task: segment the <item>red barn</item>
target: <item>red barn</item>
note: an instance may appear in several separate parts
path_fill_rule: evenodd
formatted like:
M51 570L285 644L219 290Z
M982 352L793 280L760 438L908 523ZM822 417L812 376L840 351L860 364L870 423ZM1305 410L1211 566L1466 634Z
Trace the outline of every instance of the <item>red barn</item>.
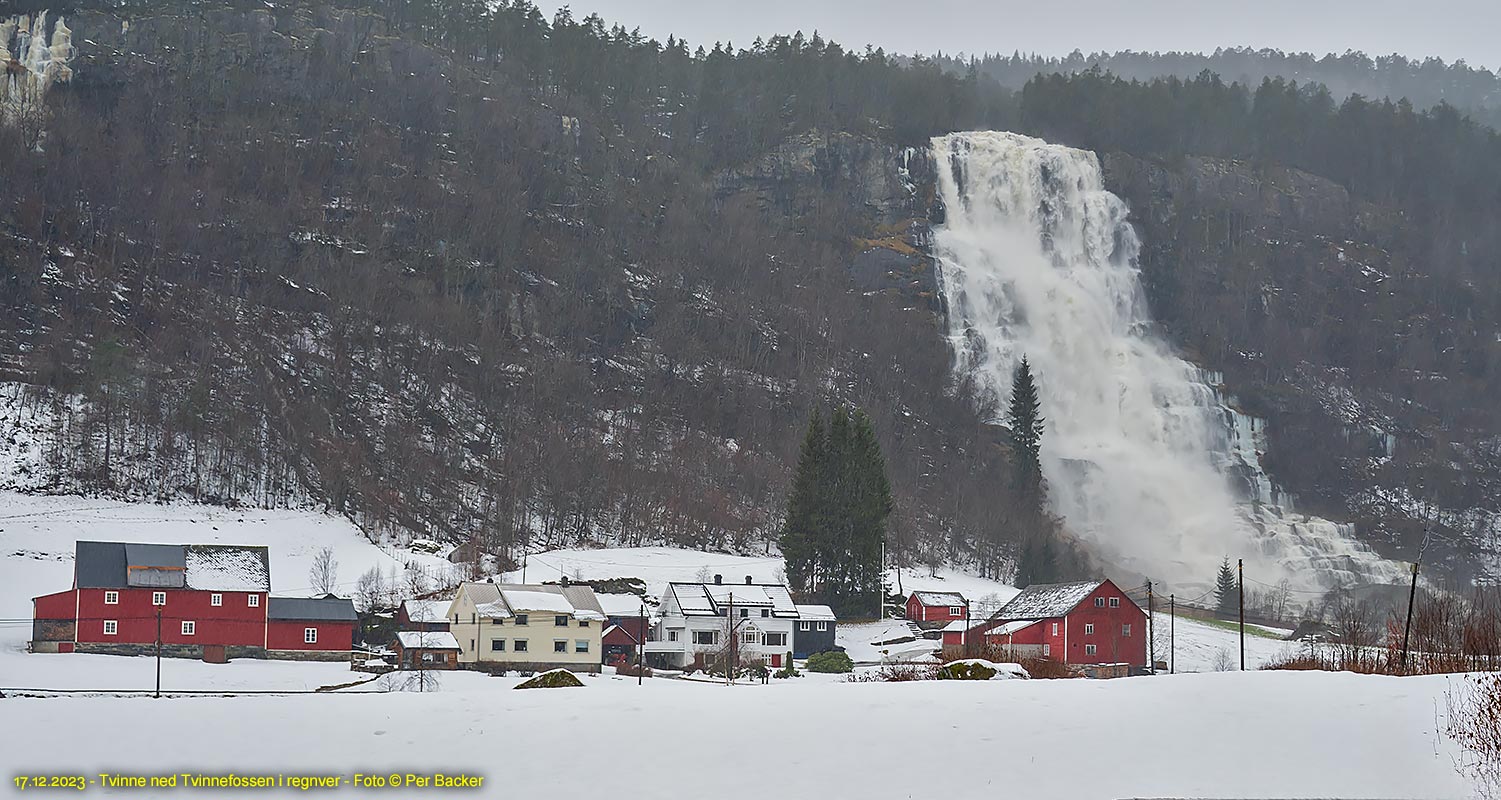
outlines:
M966 619L968 614L968 602L961 594L953 592L940 592L918 591L910 595L906 604L906 615L908 620L918 623L922 627L942 627L953 621Z
M1147 665L1147 620L1145 612L1110 580L1062 584L1035 584L1026 588L982 626L977 626L969 632L970 643L979 635L988 647L1014 650L1022 655L1046 658L1062 663L1079 666L1109 664Z
M79 541L76 545L73 589L33 598L34 614L31 648L34 652L91 652L133 655L155 652L159 635L164 655L195 658L209 655L215 659L296 653L295 657L308 658L310 651L337 652L336 658L348 657L354 622L353 607L349 601L271 599L268 548L255 546L150 544ZM285 602L324 603L317 619L289 618L277 621L271 605ZM317 641L286 642L293 624L302 622L296 636L305 637L307 627L318 627Z
M144 652L157 641L158 629L165 650L175 655L200 655L204 645L224 646L232 654L243 648L264 649L270 572L267 548L217 545L170 545L78 541L75 550L75 576L73 589L34 598L33 650L58 652L72 650L129 654Z
M292 658L313 659L319 654L330 654L340 659L348 657L352 649L353 633L357 620L357 615L351 600L330 595L317 598L270 598L266 639L266 649L275 655Z

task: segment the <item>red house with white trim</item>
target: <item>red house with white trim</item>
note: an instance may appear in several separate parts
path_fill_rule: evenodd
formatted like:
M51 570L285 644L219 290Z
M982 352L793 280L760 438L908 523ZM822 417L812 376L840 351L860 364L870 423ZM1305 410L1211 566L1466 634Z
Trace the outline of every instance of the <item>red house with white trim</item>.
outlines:
M72 589L34 598L32 652L90 652L135 655L154 651L159 640L165 656L200 657L210 653L219 658L276 656L286 651L300 651L296 657L348 658L354 622L353 604L346 599L337 601L270 598L269 554L266 547L223 545L187 545L78 541L75 547L75 577ZM327 617L316 624L332 626L317 640L284 647L280 637L273 641L272 631L278 629L272 605L284 602L316 602Z
M1060 584L1035 584L1026 588L990 619L965 631L959 626L943 633L945 649L979 644L977 637L989 648L1007 649L1023 656L1044 658L1070 665L1128 664L1134 666L1147 666L1147 620L1145 612L1110 580Z
M927 628L942 627L953 621L966 619L968 612L968 602L961 594L954 592L915 591L907 598L906 609L907 619Z

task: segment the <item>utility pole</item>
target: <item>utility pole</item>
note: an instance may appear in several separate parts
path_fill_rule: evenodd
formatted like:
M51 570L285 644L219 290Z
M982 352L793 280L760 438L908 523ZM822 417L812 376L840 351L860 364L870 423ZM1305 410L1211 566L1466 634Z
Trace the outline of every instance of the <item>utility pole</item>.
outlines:
M1238 559L1238 594L1239 616L1240 662L1240 670L1245 671L1245 631L1244 608L1244 578L1243 559Z
M1412 576L1409 600L1404 631L1401 659L1401 673L1406 675L1408 662L1410 632L1415 601L1416 586L1419 572L1419 565L1427 546L1431 532L1428 524L1425 520L1424 531L1424 537L1418 554L1412 565Z
M156 616L156 683L154 697L160 698L161 672L162 640L161 628L162 618L162 610L158 608Z
M646 638L646 618L644 602L642 602L640 608L640 624L638 634L638 661L637 665L638 679L638 686L643 685L643 676L645 667L644 662L644 645Z
M729 649L730 655L729 662L726 666L726 686L732 685L735 667L738 663L736 632L737 625L733 599L733 591L728 597Z
M968 637L971 626L971 613L972 601L964 606L965 610L964 629L961 635L961 641L964 658L971 657L970 647Z
M1152 582L1147 579L1146 586L1148 605L1148 625L1147 632L1149 640L1149 661L1148 668L1151 673L1155 675L1155 649L1154 600L1152 586Z
M1170 594L1170 674L1175 674L1175 594Z

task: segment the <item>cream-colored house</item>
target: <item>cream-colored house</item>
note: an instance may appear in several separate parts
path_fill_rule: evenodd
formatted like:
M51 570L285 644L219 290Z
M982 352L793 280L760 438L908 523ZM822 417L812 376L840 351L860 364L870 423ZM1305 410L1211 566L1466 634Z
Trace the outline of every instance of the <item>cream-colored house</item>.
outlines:
M591 587L579 585L539 585L468 582L461 584L448 611L449 628L460 644L460 665L493 666L522 670L543 670L562 667L572 671L599 672L602 661L601 636L606 617Z

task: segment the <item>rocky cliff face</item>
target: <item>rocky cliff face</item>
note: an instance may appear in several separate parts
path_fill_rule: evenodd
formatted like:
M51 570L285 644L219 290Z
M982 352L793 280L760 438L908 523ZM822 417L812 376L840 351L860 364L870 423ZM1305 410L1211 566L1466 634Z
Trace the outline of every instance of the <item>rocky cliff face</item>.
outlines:
M1141 268L1153 308L1167 335L1204 367L1222 375L1225 389L1247 413L1267 419L1263 463L1305 510L1355 522L1361 536L1391 557L1408 558L1420 548L1426 526L1440 533L1431 553L1458 577L1471 577L1489 569L1485 553L1495 547L1501 516L1493 489L1501 485L1496 433L1481 421L1446 412L1443 397L1459 378L1437 369L1401 370L1396 384L1382 358L1401 358L1401 353L1374 349L1372 341L1397 341L1431 327L1432 300L1422 264L1402 251L1407 222L1399 212L1351 197L1341 185L1301 171L1196 157L1168 165L1113 152L1101 158L1111 189L1129 202L1144 245Z

